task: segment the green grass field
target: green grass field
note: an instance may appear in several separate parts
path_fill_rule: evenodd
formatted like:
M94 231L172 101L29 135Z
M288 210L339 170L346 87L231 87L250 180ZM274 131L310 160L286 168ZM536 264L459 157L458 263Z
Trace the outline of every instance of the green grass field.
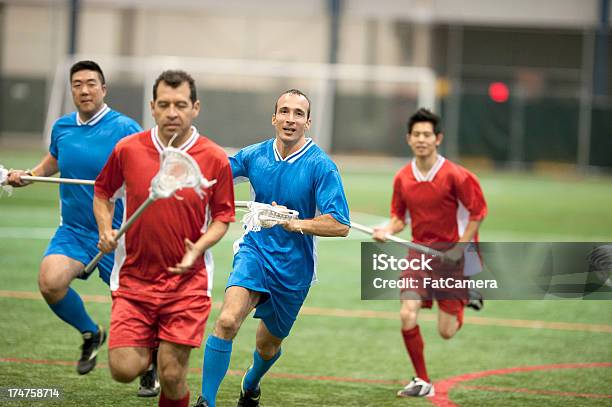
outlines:
M466 311L466 324L451 341L445 341L436 334L435 311L423 311L420 325L425 339L428 369L438 389L449 388L448 398L456 404L469 406L612 405L612 303L608 301L488 301L483 312ZM283 347L283 355L262 383L262 406L383 406L428 405L445 400L397 400L394 393L414 375L400 336L397 301L360 301L359 241L368 237L353 231L348 239L319 239L319 283L313 287L302 313ZM40 184L14 191L13 196L0 198L0 387L62 388L63 399L55 403L44 400L36 405L155 406L158 401L135 398L137 383L126 385L113 382L108 371L106 349L100 354L96 370L83 377L77 375L74 367L81 341L78 333L52 315L37 291L37 275L40 258L58 221L57 191L54 186ZM481 229L482 241L612 241L612 179L605 178L538 176L521 173L479 173L489 206L489 215ZM385 220L394 168L340 165L354 220L372 225ZM235 341L229 373L221 387L218 406L235 405L242 373L248 366L252 357L256 320L248 319ZM108 289L101 280L93 276L88 282L78 281L73 285L84 297L92 317L108 328L110 312ZM239 225L233 225L227 237L215 247L214 302L219 305L231 265L231 243L240 233ZM7 167L29 167L36 163L39 153L0 152L0 162ZM202 349L195 349L191 356L189 382L193 401L199 392ZM490 370L497 371L467 380L463 375ZM0 400L10 406L30 405L34 402ZM206 327L209 334L219 309L215 308ZM246 199L246 188L239 189L237 199ZM524 367L546 366L532 371Z

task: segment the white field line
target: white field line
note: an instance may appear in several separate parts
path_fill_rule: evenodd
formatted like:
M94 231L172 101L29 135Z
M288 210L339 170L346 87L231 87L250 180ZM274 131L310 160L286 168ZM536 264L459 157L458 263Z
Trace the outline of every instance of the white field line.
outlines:
M612 241L612 236L572 234L528 233L512 231L486 231L486 228L481 235L481 241L492 242L526 242L530 241L537 242L581 242L596 241L603 242ZM55 228L23 227L0 227L0 239L20 239L47 240L51 238L55 232ZM351 212L352 219L371 227L380 226L384 225L389 219L381 216L358 212ZM333 239L328 237L318 239L318 242L334 241L339 240L363 241L366 242L371 241L366 234L353 229L347 238L338 237ZM224 240L236 240L242 235L239 219L228 232ZM408 235L403 234L404 238L409 239Z

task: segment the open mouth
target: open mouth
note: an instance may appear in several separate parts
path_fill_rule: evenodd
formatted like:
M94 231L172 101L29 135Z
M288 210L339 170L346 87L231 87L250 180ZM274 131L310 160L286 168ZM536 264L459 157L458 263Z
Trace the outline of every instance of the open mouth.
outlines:
M283 131L287 134L291 134L295 133L296 129L294 128L283 127Z

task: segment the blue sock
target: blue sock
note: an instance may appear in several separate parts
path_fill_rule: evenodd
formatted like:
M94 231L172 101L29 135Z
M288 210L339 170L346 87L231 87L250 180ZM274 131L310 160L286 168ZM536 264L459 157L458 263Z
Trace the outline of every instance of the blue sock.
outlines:
M65 296L58 302L54 304L49 304L49 306L54 313L61 319L75 328L82 333L87 332L98 333L98 327L88 314L85 309L83 301L76 291L69 287Z
M277 353L272 359L268 360L263 360L257 350L254 351L253 365L249 369L246 374L243 382L244 390L255 390L259 385L261 379L265 374L278 359L281 355L281 349Z
M230 361L232 349L232 341L223 339L210 335L207 340L204 354L203 363L202 388L202 394L204 398L208 403L210 407L215 407L217 393L220 385L228 369Z

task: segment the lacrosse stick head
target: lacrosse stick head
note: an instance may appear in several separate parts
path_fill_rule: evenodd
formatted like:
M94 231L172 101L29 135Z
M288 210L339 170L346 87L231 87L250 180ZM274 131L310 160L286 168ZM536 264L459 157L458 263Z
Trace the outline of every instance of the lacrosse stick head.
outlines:
M178 191L185 188L193 188L201 198L204 193L204 189L208 188L215 184L216 180L209 181L203 176L197 163L189 154L173 147L166 147L160 155L160 168L158 172L151 182L151 197L154 199L171 197Z
M285 221L298 218L299 213L298 211L289 209L283 206L277 206L256 202L248 202L247 207L248 209L242 219L246 232L252 231L257 232L264 228L270 228Z
M5 192L9 197L12 193L12 187L9 185L4 185L7 183L9 170L4 167L5 166L0 165L0 198Z

